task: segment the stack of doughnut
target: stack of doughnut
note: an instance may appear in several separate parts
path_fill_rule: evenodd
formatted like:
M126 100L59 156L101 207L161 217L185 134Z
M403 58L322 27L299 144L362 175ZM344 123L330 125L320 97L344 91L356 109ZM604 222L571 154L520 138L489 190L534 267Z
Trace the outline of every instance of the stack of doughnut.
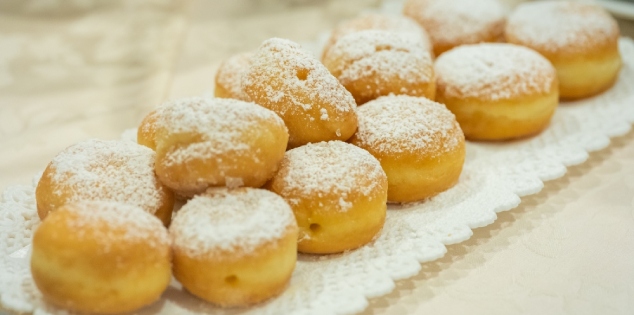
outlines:
M497 0L407 0L403 17L368 14L339 25L333 32L319 60L294 41L276 38L266 40L255 51L234 56L222 63L215 77L215 97L193 97L168 101L146 115L138 128L137 142L90 140L70 146L54 157L42 175L36 190L37 212L42 221L34 233L31 269L35 283L49 303L77 312L108 314L135 311L158 300L173 276L193 295L221 307L242 307L265 301L285 291L300 253L327 254L353 250L379 239L387 213L387 204L426 200L458 184L465 159L465 140L498 141L535 135L546 129L561 99L589 97L607 89L616 81L621 64L618 48L619 31L613 19L596 5L542 1L519 6L510 16ZM180 211L173 211L176 198L185 201Z

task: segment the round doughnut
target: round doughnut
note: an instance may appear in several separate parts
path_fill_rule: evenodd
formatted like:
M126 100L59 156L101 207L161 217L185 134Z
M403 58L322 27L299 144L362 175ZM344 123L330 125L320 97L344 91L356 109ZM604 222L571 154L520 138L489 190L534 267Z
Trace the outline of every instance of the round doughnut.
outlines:
M434 47L434 52L437 56L454 47L466 44L473 44L483 42L496 42L503 39L506 10L503 4L497 0L407 0L404 6L403 14L415 20L426 29L430 36Z
M266 190L251 188L241 188L230 190L223 188L212 188L188 201L175 216L174 221L169 230L173 241L174 256L173 267L174 276L191 293L205 300L224 307L245 306L263 301L280 293L289 281L297 260L297 224L290 207L282 198Z
M420 39L425 50L429 52L433 56L433 45L429 36L425 30L415 21L407 17L374 13L368 13L339 24L332 32L324 47L322 54L322 61L330 48L342 37L355 32L366 30L380 30L411 34L411 35Z
M283 197L292 206L299 228L298 251L306 253L335 253L360 247L374 239L382 228L384 223L386 214L387 178L378 161L366 151L347 143L338 141L310 144L287 151L281 163L280 170L267 185L269 189Z
M505 31L505 37L508 42L529 47L537 51L548 59L556 68L559 81L559 91L560 97L570 99L588 97L601 92L611 87L616 80L622 64L618 47L619 31L618 25L614 19L598 5L583 3L559 1L540 1L522 4L510 15Z
M288 132L282 120L272 111L252 103L232 99L214 98L186 98L165 103L148 117L143 121L154 126L141 125L139 139L142 144L154 142L157 155L156 160L156 173L161 182L175 191L178 195L190 197L205 190L209 187L217 186L240 187L238 186L259 187L271 178L284 154L288 139ZM141 132L145 129L154 131L154 141L151 132Z
M230 98L248 101L248 96L243 93L241 86L241 77L248 69L251 64L251 58L254 54L248 51L247 53L243 53L232 56L221 63L217 71L215 78L215 85L214 96L220 98Z
M353 33L340 38L330 49L326 54L323 60L324 64L328 69L354 97L357 104L361 105L378 97L391 94L404 94L414 96L421 96L434 99L436 87L432 59L419 38L406 33L399 33L377 30L367 30Z
M356 116L354 112L356 105L352 96L328 71L324 66L309 53L292 41L277 38L273 38L266 41L260 46L252 60L252 65L243 78L242 88L252 101L277 113L284 121L289 130L289 147L293 148L307 143L331 140L340 140L344 141L351 137L357 126Z
M502 140L528 136L539 132L547 126L558 104L558 88L556 72L550 62L533 50L518 45L496 43L461 46L445 53L436 60L435 66L437 77L437 101L446 105L456 116L466 137L475 140Z
M93 139L70 146L54 157L47 167L38 183L35 194L39 219L44 219L50 212L68 203L77 201L90 200L116 201L140 207L149 213L156 215L167 227L171 219L174 202L174 194L159 181L154 172L155 154L152 150L130 141L108 141Z
M50 213L47 217L37 228L33 236L31 263L31 272L36 285L46 300L61 307L74 311L91 313L110 314L134 311L159 299L171 280L171 252L169 235L160 220L138 207L115 202L93 201L81 201L67 204Z
M435 195L450 188L457 182L462 170L465 157L465 145L464 136L453 114L443 105L424 98L401 95L380 97L358 108L359 126L357 133L351 138L350 142L366 150L379 160L388 180L388 190L387 201L392 202L408 202L421 200Z

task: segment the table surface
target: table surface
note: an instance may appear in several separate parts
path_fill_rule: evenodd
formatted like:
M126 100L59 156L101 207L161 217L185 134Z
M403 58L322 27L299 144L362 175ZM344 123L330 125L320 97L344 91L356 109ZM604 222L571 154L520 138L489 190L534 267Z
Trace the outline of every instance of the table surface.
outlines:
M28 183L56 153L69 145L88 138L117 138L124 129L135 127L147 112L165 99L213 93L213 75L220 61L234 53L255 49L262 40L273 36L289 38L300 42L313 40L339 20L353 15L365 6L378 3L372 0L326 1L287 6L269 1L162 1L130 2L115 0L108 2L83 1L66 2L33 0L23 1L11 0L0 4L0 191L11 184ZM613 140L609 148L592 154L584 164L570 168L565 177L547 183L540 193L524 198L518 208L500 214L494 224L476 230L468 241L448 247L448 252L442 259L424 264L420 273L412 279L398 281L392 294L370 300L370 307L362 314L447 313L497 314L523 313L590 314L631 314L634 310L634 149L634 131ZM620 20L622 34L634 37L634 22Z

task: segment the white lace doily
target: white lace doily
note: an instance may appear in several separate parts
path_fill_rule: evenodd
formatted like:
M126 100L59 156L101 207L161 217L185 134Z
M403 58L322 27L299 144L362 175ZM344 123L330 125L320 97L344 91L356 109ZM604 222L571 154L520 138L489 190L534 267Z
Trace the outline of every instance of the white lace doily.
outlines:
M624 65L618 81L614 87L602 95L586 100L561 104L547 130L534 138L507 143L468 143L465 167L459 182L455 187L425 202L401 206L390 205L384 230L376 241L357 250L338 255L322 256L301 255L289 286L282 295L258 306L247 309L221 310L187 294L177 283L173 283L163 295L162 300L136 313L145 314L349 314L361 311L368 305L367 299L387 294L394 288L394 281L413 276L421 269L421 263L438 259L446 252L445 245L466 241L472 234L471 229L491 224L496 218L496 213L514 208L521 202L519 197L540 192L544 181L564 176L567 166L578 164L586 160L589 152L604 148L609 145L609 138L627 133L634 121L634 41L622 38L620 45ZM32 185L18 185L7 188L0 204L0 305L11 311L40 314L68 314L44 302L34 285L29 268L29 253L32 231L39 221L34 200L35 181Z

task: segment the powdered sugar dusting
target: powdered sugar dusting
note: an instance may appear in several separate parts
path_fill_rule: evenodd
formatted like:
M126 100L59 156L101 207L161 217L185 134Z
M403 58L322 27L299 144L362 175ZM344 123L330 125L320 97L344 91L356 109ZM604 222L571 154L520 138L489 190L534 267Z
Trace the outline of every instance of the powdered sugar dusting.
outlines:
M433 48L430 37L424 29L413 20L404 16L396 16L373 13L367 13L359 17L342 23L335 28L332 33L326 46L327 49L336 43L341 38L349 34L365 30L381 30L402 33L410 34L415 37L419 38L425 50L431 53ZM324 55L328 52L324 51Z
M53 192L59 196L66 190L71 189L72 193L69 201L90 200L105 200L116 201L141 207L150 213L154 214L160 205L163 186L159 184L154 172L155 154L151 149L129 141L108 141L93 139L71 146L60 153L51 161L52 175L52 183L57 189Z
M214 188L188 201L179 211L175 217L169 229L174 245L177 249L182 250L193 256L202 256L218 252L232 252L238 250L247 255L259 247L282 237L291 228L296 225L295 217L289 205L279 196L267 190L248 188L243 188L231 190L224 188Z
M216 77L216 83L235 96L240 96L239 99L248 100L248 96L242 91L241 84L241 78L247 71L251 63L251 59L254 53L248 52L235 55L222 62L218 70Z
M505 7L497 0L409 0L405 6L404 13L421 23L431 37L434 44L449 45L453 46L458 44L475 43L482 41L484 37L491 36L496 37L502 35L506 12Z
M157 130L165 136L172 135L189 134L192 138L192 143L185 145L172 147L165 157L164 161L167 165L183 163L191 159L210 158L219 153L234 152L238 155L243 154L251 155L252 148L241 139L248 131L259 127L263 122L274 123L281 128L285 128L284 123L274 112L253 103L230 99L194 97L176 100L167 103L158 108ZM157 147L157 152L171 148Z
M410 34L376 30L367 30L350 34L343 37L329 50L324 59L324 63L328 66L330 70L345 86L362 78L374 77L378 86L396 79L406 83L429 82L432 78L432 61L430 55L419 38Z
M456 48L440 56L436 61L435 66L438 88L447 95L455 97L471 97L492 100L509 99L523 95L544 94L551 92L556 80L556 73L554 68L548 60L533 50L520 46L509 44L492 43L488 44L467 45Z
M326 109L324 108L320 108L320 115L321 113L320 119L326 121L330 118L329 117Z
M425 157L428 157L447 152L453 149L464 140L464 136L455 119L454 115L443 105L421 97L399 95L397 96L384 96L369 102L357 109L357 114L359 118L359 126L355 136L358 144L379 153L391 155L405 153L423 152Z
M336 113L345 113L354 109L357 105L351 95L323 65L298 44L285 39L273 38L263 42L252 61L253 65L250 70L243 78L243 89L254 99L265 99L275 111L282 115L287 111L304 112L311 110L314 104L330 104Z
M574 52L586 50L594 46L602 46L618 40L619 31L617 23L610 15L597 5L582 3L562 1L540 1L521 4L510 16L506 28L507 36L531 46L535 46L539 51L555 52L561 50Z
M115 241L138 242L142 242L154 247L164 247L169 245L170 241L168 233L160 220L154 216L149 214L139 207L116 202L94 201L82 201L65 206L65 210L73 214L73 220L67 220L67 224L77 233L79 238L82 233L90 232L96 239L103 243L103 249L107 251L110 244Z
M283 196L298 191L303 195L338 194L342 196L340 200L341 210L346 211L351 205L345 198L355 190L360 190L366 197L379 185L379 181L370 181L367 186L360 185L359 178L387 178L379 162L369 152L350 144L339 141L330 141L306 145L287 151L282 161L279 174L284 184Z

